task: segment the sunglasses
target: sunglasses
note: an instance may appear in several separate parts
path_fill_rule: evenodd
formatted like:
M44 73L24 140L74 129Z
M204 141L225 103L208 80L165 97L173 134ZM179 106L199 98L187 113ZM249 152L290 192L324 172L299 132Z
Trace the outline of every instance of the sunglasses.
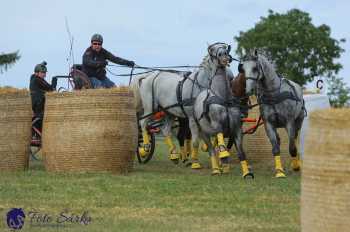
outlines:
M94 42L91 44L96 45L102 46L101 45L103 44L101 43Z

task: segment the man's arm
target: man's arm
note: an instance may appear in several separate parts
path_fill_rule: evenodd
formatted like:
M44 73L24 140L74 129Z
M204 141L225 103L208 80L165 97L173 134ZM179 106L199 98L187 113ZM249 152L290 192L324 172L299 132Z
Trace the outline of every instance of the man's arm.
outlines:
M37 84L37 86L41 89L45 91L51 91L55 90L55 88L43 79L39 78L35 78L37 79L35 80Z
M113 54L108 51L104 49L106 59L107 59L114 63L121 65L125 65L131 67L133 67L135 65L134 61L130 61L119 57L114 56Z

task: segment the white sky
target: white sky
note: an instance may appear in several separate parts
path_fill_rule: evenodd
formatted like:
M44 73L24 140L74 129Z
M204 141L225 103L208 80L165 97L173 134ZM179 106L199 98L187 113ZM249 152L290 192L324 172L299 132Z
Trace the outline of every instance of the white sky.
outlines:
M1 0L0 9L0 19L2 23L0 53L20 50L21 59L7 71L0 75L0 86L8 85L18 87L28 87L30 76L33 72L34 66L44 60L48 62L48 79L55 75L68 74L68 64L67 60L70 45L65 25L65 17L67 17L70 30L74 37L74 47L75 63L81 63L81 57L85 49L89 46L91 35L98 32L103 35L105 48L118 56L135 61L138 65L147 66L178 65L198 65L206 52L207 44L219 41L232 44L234 51L237 45L232 37L239 35L239 31L245 31L253 27L259 20L261 16L267 16L269 9L282 13L293 8L297 8L310 13L315 25L326 24L332 28L332 37L338 39L344 38L348 41L341 46L346 50L339 61L344 67L339 74L350 86L350 68L348 62L350 55L350 35L348 21L350 9L350 2L345 0L322 1L310 0L266 0L262 1L252 0L187 0L167 1L155 0L133 1L81 0L73 1L63 0L51 1L45 0L9 1ZM127 78L117 78L110 75L108 77L117 83L127 83ZM130 69L122 68L112 68L115 73L128 73ZM236 62L231 67L236 74Z

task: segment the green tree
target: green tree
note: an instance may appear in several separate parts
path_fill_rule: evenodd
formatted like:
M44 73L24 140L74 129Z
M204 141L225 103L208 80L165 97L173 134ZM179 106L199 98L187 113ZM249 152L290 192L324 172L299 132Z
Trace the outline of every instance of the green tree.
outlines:
M343 78L331 77L333 78L328 79L328 83L327 94L330 100L330 104L334 107L338 108L343 107L348 103L349 105L350 97L350 89L343 80Z
M330 78L342 68L341 64L335 61L344 51L340 46L340 42L345 42L345 39L337 40L330 36L331 30L329 26L323 24L318 27L314 26L308 13L296 9L292 9L285 14L278 14L269 9L267 18L262 17L255 27L245 32L240 32L239 36L234 38L238 44L236 52L238 55L242 56L244 50L248 51L253 48L261 48L267 52L275 62L278 72L284 75L288 78L302 85L312 81L317 76L322 76Z
M9 67L15 63L20 57L18 53L18 51L16 51L16 52L4 54L0 54L0 73L4 72L2 71L4 70L6 71Z

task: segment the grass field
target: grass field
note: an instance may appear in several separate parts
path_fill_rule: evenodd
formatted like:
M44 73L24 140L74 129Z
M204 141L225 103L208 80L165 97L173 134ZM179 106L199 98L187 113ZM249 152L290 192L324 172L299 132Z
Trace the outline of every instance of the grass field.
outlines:
M300 175L292 172L288 172L288 177L284 179L274 179L271 168L256 164L253 167L256 178L252 180L243 180L240 176L240 169L238 165L233 166L232 174L221 176L211 176L208 167L208 158L206 154L201 154L201 159L205 168L199 171L194 171L181 165L176 166L166 159L164 144L157 145L155 157L146 165L140 165L136 163L134 172L123 176L114 175L106 173L68 174L59 174L47 173L40 162L32 162L29 171L12 173L0 173L0 214L2 219L0 223L0 231L9 231L6 222L6 213L13 207L24 209L26 216L24 227L19 231L90 231L94 232L109 231L242 231L246 232L267 231L300 231ZM69 218L71 214L78 222L90 217L91 221L88 225L70 222ZM42 218L38 216L28 215L30 211L40 213ZM57 218L69 220L61 223L56 223ZM86 211L85 215L82 220L81 215ZM58 217L63 212L64 216Z

